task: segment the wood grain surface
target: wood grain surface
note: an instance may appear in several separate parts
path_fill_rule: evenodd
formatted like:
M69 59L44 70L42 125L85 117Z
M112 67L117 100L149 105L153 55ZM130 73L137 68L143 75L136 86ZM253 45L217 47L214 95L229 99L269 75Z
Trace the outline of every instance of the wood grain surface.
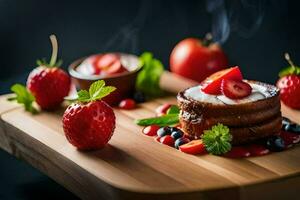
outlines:
M63 133L61 122L61 117L64 109L54 112L44 112L34 115L25 112L19 105L6 101L7 96L1 96L0 101L0 145L4 150L32 165L83 199L230 199L282 199L286 199L300 196L297 194L300 187L300 147L295 147L285 151L264 156L241 159L231 159L210 155L195 156L182 153L175 149L155 142L153 138L145 136L141 134L142 127L133 124L134 119L154 116L154 108L163 103L176 103L175 97L167 97L140 104L138 108L130 111L115 109L117 125L114 135L107 146L101 150L96 151L82 152L77 150L67 142ZM284 115L299 123L300 123L300 112L289 109L283 105L282 110Z

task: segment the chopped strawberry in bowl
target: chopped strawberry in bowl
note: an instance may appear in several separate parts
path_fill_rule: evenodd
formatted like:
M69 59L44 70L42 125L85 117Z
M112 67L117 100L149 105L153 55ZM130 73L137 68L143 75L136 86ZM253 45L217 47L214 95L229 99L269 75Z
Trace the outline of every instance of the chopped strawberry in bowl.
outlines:
M94 70L94 74L97 75L103 74L106 75L118 74L119 73L128 72L127 68L124 67L121 62L121 57L119 54L109 53L107 54L100 54L95 56L93 60L92 66Z
M104 78L113 76L127 72L129 72L135 70L139 66L138 62L138 58L135 56L130 54L114 53L104 53L102 54L96 54L80 60L80 63L77 64L75 71L85 76L99 76Z

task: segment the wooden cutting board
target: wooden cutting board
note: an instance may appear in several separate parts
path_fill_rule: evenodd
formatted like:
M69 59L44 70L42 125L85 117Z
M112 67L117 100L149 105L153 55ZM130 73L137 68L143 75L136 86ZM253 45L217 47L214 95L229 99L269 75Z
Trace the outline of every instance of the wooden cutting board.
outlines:
M254 157L243 159L231 159L210 155L195 156L182 153L175 149L155 142L153 138L141 134L142 128L133 123L134 119L154 116L154 109L162 103L176 103L175 96L162 98L141 104L137 109L130 111L115 109L117 124L114 135L108 145L102 150L86 152L79 151L69 144L64 136L61 123L62 110L54 112L45 112L35 115L28 114L17 104L6 101L7 95L0 97L0 146L9 153L27 162L52 178L82 199L182 199L254 199L287 199L299 196L298 191L300 187L300 146L285 151L260 157ZM289 109L283 105L282 110L284 115L300 123L300 112ZM172 82L177 78L167 75L164 79ZM185 87L189 84L185 82L178 87ZM165 85L174 90L174 84Z

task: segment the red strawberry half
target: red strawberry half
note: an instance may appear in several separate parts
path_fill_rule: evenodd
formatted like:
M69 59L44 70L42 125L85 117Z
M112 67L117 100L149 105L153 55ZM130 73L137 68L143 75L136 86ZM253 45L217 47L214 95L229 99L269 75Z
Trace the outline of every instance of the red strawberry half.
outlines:
M237 80L242 81L243 77L242 78L242 74L238 66L237 66L235 67L234 67L222 70L215 73L210 76L201 83L202 87L202 91L208 94L211 94L216 95L221 94L221 88L222 80L225 79Z
M252 90L251 86L247 83L243 81L233 80L227 79L223 79L221 86L221 90L223 94L227 97L231 99L240 99L246 97L250 95Z
M104 81L96 81L90 87L89 91L82 90L78 93L78 97L77 102L70 105L66 110L63 116L63 129L66 137L69 142L76 147L81 150L86 150L99 149L104 147L108 142L113 134L115 127L115 116L113 110L110 106L100 99L115 90L115 88L110 86L105 86Z

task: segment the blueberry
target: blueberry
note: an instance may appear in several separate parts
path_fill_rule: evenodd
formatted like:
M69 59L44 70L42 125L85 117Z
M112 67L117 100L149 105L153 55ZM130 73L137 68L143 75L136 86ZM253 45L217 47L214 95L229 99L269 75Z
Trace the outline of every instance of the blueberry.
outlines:
M282 120L282 129L289 132L292 132L300 134L300 125L292 122L287 118L283 117Z
M183 132L179 129L172 131L171 135L175 140L182 137L183 136Z
M179 145L180 146L189 142L191 141L187 138L180 137L182 138L178 138L175 142L175 145L174 145L176 149L179 149Z
M173 132L179 130L181 130L176 127L170 127L170 131Z
M284 117L282 117L282 124L284 125L292 123L288 118Z
M139 91L136 91L134 94L133 99L138 103L142 103L146 101L146 99L144 93Z
M285 145L284 141L281 137L277 136L273 136L269 138L268 138L266 142L266 145L269 150L277 152L279 151L283 151L285 149Z
M290 124L292 123L288 118L282 117L282 129L285 130L285 127Z
M159 137L162 137L166 135L170 135L171 133L171 128L167 126L165 127L160 127L162 128L158 129L157 134Z
M286 131L292 132L300 134L300 125L294 123L290 123L290 124L285 125L283 129Z

